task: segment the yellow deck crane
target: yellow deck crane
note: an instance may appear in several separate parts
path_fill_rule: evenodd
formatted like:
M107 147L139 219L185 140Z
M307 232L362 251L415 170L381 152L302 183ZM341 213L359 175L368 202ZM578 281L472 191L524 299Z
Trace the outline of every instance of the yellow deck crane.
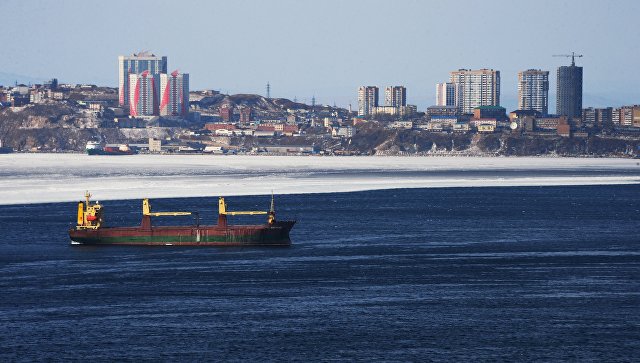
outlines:
M141 226L143 229L147 229L151 228L151 221L150 217L167 216L181 216L192 215L192 214L196 215L196 225L200 226L199 225L199 214L196 212L185 212L181 211L173 212L152 212L151 207L149 200L145 198L143 201L143 216Z
M143 199L143 215L146 216L180 216L191 215L194 213L192 212L181 212L183 211L177 212L151 212L151 206L149 202L149 199Z
M234 216L235 215L269 215L268 222L271 225L275 220L274 197L272 193L271 204L270 211L228 211L227 206L225 202L224 197L219 197L219 211L218 224L226 226L227 222L226 217L228 215Z

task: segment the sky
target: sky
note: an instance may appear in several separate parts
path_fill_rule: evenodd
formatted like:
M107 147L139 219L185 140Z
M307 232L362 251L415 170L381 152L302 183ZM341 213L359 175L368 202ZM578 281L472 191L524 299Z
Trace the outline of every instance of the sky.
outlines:
M228 93L266 93L266 83L271 83L271 97L283 97L309 103L314 95L317 103L357 108L357 88L362 85L403 85L407 87L407 102L423 110L435 103L435 83L448 81L450 70L492 68L501 71L501 104L509 110L517 109L517 72L532 68L550 71L550 111L555 110L556 68L570 63L570 59L551 55L575 52L585 56L575 63L584 67L583 106L605 107L640 103L640 73L637 66L640 58L640 23L636 18L640 11L640 1L560 0L519 1L515 0L381 1L341 0L277 0L174 1L148 0L124 1L70 0L48 1L0 0L0 23L4 32L0 49L0 79L24 78L35 82L55 77L64 83L86 83L117 87L117 57L145 50L168 57L168 68L190 74L191 90L212 89Z

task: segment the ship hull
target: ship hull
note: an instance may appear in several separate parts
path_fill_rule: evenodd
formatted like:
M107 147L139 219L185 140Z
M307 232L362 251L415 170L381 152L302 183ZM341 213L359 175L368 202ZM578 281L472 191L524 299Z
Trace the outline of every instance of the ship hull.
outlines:
M137 154L134 151L130 150L126 151L114 150L94 149L86 149L87 154L90 155L133 155Z
M145 229L141 227L117 227L93 229L72 229L68 232L73 245L115 245L164 246L287 246L291 245L289 233L296 221L279 221L272 224L263 225L229 226L225 227L215 226L162 226Z

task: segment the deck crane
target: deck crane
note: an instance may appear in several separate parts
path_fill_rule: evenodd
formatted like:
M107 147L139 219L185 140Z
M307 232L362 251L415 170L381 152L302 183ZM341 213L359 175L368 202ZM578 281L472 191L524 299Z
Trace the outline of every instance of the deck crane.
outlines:
M227 216L244 215L268 215L268 223L272 225L275 221L274 195L272 194L270 209L269 211L228 211L227 206L225 202L224 197L219 197L219 210L218 225L223 226L227 226Z
M579 54L575 54L575 52L570 53L572 54L567 54L553 55L553 57L571 57L572 61L571 66L575 66L575 58L578 57L583 57L583 55Z

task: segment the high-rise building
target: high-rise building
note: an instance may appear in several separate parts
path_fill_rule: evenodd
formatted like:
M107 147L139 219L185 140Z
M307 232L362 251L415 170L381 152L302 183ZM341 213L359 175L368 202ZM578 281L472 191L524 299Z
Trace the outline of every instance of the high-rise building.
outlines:
M492 69L469 70L465 69L461 69L457 71L450 72L450 82L454 84L455 88L455 93L456 105L464 115L473 113L474 108L481 106L500 106L500 72Z
M444 83L440 83L436 84L436 106L455 106L455 85L449 81Z
M386 86L385 89L385 106L398 107L402 107L406 106L406 88L403 86Z
M568 116L570 120L575 117L581 117L582 105L582 94L583 68L575 66L575 60L572 58L571 66L562 66L557 69L557 94L556 113L559 115L563 115Z
M245 106L240 108L239 113L240 117L239 118L239 122L243 124L247 124L251 122L251 113L252 109L247 106ZM289 115L294 117L294 121L295 119L295 115ZM295 121L294 124L296 123Z
M366 116L371 115L374 107L378 107L379 95L378 97L379 89L377 86L360 86L358 92L358 116Z
M614 111L612 107L604 108L594 108L590 107L581 110L581 115L583 124L588 127L608 128L614 125L614 119L613 117ZM616 122L619 123L619 112Z
M633 126L633 109L639 106L622 106L624 107L617 108L612 111L612 124L623 127L629 127Z
M167 56L159 57L147 52L141 52L130 56L119 56L118 59L119 85L119 105L124 106L129 104L129 96L130 92L129 87L130 84L129 79L129 74L140 74L145 71L148 71L152 76L161 73L167 73Z
M160 93L159 91L160 99L159 114L162 116L187 116L189 108L189 74L180 74L177 70L169 74L163 73L159 75Z
M231 104L227 103L223 103L219 108L219 114L221 118L224 122L230 122L232 118L233 114L233 109Z
M540 70L529 69L518 73L518 94L519 98L518 105L518 110L534 110L539 112L544 115L548 115L548 100L549 82L548 80L549 72Z
M157 110L156 79L148 70L146 70L139 74L128 74L129 86L129 100L128 102L131 116L150 116L158 114Z

